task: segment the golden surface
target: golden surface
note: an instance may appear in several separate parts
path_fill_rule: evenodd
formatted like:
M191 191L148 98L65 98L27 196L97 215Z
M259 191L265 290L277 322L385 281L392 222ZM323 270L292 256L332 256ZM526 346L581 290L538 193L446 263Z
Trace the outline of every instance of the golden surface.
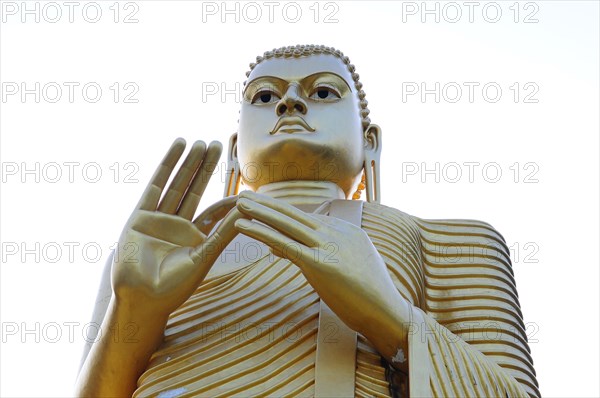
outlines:
M379 203L379 156L381 149L381 130L370 122L365 95L353 66L340 52L322 47L295 47L267 53L250 66L238 132L230 141L225 198L191 221L222 146L195 143L166 191L166 184L186 146L180 139L170 148L121 234L118 251L111 257L100 292L93 319L102 323L102 336L85 354L76 389L79 396L156 396L160 397L277 396L539 396L508 252L502 236L486 223L470 220L423 220ZM368 201L359 207L349 200L364 187ZM137 325L136 340L129 339L124 324ZM132 243L138 248L135 259L124 255ZM237 195L240 182L252 190Z

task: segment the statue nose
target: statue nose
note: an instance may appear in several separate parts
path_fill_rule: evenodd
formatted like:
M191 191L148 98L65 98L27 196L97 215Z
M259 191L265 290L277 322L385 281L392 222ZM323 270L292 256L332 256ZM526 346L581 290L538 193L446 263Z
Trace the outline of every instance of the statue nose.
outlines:
M292 114L297 111L302 114L306 114L307 110L307 105L306 103L299 94L299 88L297 84L291 84L286 92L277 105L276 110L277 115L280 116L284 115L286 113Z

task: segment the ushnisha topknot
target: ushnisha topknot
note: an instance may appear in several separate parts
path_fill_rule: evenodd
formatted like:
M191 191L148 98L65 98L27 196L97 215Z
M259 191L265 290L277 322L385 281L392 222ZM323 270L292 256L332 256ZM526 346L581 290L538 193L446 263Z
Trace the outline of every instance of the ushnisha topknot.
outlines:
M344 55L341 51L334 48L322 45L297 45L281 47L266 52L261 56L256 56L256 62L249 64L250 69L246 74L246 78L259 63L272 58L297 58L307 56L323 54L328 54L333 55L340 59L347 67L354 81L355 87L357 91L359 100L359 110L361 117L363 130L367 129L371 122L368 116L370 112L368 108L368 102L365 98L365 93L362 89L362 84L359 80L359 74L355 72L355 66L350 63L349 57Z

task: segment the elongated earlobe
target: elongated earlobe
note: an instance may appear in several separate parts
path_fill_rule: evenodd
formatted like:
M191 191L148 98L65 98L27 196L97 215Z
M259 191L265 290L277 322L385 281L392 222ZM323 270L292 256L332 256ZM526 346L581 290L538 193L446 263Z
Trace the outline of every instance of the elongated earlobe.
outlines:
M364 136L366 144L365 149L365 160L364 164L365 184L367 202L374 203L380 203L381 198L380 189L380 158L382 141L381 143L381 131L380 127L374 124L370 124L365 131Z
M234 133L230 138L229 143L227 161L227 168L226 173L224 193L224 197L226 197L238 194L241 179L240 168L238 159L237 154L237 133Z

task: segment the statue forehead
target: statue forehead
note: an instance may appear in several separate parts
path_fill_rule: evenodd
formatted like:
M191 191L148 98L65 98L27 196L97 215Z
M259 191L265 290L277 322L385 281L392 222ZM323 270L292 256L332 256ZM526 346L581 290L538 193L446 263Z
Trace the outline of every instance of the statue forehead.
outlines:
M353 86L354 86L352 77L346 65L340 59L333 55L325 54L310 55L310 56L282 58L272 58L261 62L253 69L249 76L248 81L264 76L275 76L289 81L298 80L310 75L321 72L332 72L342 77L354 91Z

